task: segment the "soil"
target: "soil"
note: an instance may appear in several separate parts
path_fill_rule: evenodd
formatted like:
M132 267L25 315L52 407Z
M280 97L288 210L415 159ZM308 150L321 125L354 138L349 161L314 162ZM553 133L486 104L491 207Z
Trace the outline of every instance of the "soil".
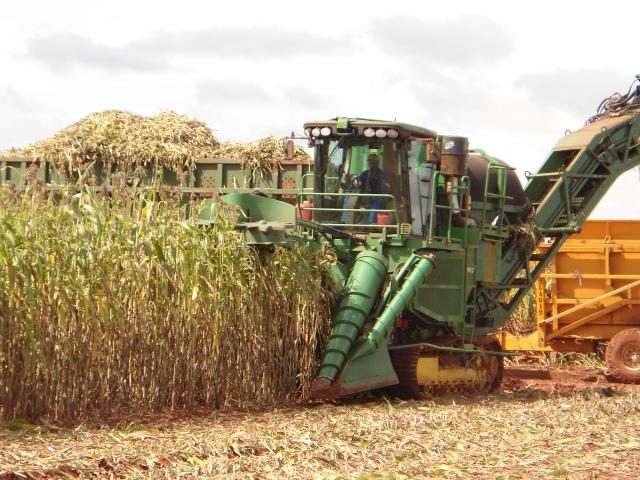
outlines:
M504 393L557 393L563 395L568 395L588 391L595 391L602 394L631 391L640 391L640 384L628 384L615 381L609 377L602 371L597 369L577 366L568 367L558 366L526 365L505 367L504 375L500 391Z
M84 478L219 479L318 479L407 480L415 478L531 480L545 478L572 480L617 480L637 478L640 461L640 386L610 382L601 371L583 366L557 366L524 365L506 367L502 389L490 395L452 395L423 400L402 400L377 396L250 410L168 412L146 416L125 415L111 421L97 421L66 428L47 424L33 425L23 422L0 422L0 480Z

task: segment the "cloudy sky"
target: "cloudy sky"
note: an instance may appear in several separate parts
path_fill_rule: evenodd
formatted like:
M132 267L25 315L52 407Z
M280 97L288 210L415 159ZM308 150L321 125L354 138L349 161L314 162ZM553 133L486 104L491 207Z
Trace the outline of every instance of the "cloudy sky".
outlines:
M47 136L90 112L116 108L150 115L169 108L205 120L221 139L251 141L264 136L301 132L302 122L342 115L407 121L445 133L469 136L471 144L507 161L520 170L535 170L564 131L578 129L608 93L625 90L640 69L637 35L640 1L579 2L539 1L531 3L479 1L364 1L272 2L116 1L24 1L4 3L0 17L0 149L22 145ZM634 170L619 181L593 216L600 218L640 218L640 174Z

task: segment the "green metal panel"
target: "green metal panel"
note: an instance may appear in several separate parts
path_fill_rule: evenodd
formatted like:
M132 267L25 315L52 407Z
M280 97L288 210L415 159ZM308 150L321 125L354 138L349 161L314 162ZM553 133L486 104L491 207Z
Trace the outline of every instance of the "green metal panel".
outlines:
M3 172L3 183L8 181L13 183L17 186L22 186L26 172L27 166L25 159L21 158L8 158L3 160L2 164Z
M198 165L198 168L194 170L195 184L195 188L215 188L220 186L218 182L217 176L218 170L218 165L210 163L205 163Z
M312 171L312 165L306 162L295 161L282 163L272 170L272 177L250 182L246 171L236 159L200 159L196 161L194 169L180 173L165 169L155 170L149 166L143 178L135 177L138 187L155 188L159 179L162 185L183 188L185 195L203 196L207 197L217 193L248 192L260 191L278 198L287 198L292 202L305 185L308 188L312 186L312 175L307 177L303 185L302 177ZM18 188L24 188L24 178L33 162L27 157L0 157L0 186L12 181ZM73 173L71 180L63 175L50 162L39 162L33 175L47 185L50 190L58 190L77 181L78 172ZM116 166L97 162L93 164L93 177L97 186L105 185L113 187L113 175L122 172ZM124 171L130 183L134 181L134 174Z
M257 189L257 190L264 189L264 190L277 188L279 171L278 169L272 169L271 174L261 178L254 179L251 186Z
M237 164L225 164L223 167L223 176L221 186L232 188L248 188L252 187L247 176L246 172L241 165Z
M278 171L278 178L277 187L281 189L292 190L296 190L301 191L303 187L301 180L303 174L302 171L302 167L299 165L283 165L283 169ZM296 198L292 196L290 197Z
M478 247L475 259L476 281L492 283L496 282L499 275L499 270L501 251L501 243L493 241L482 241Z
M455 252L437 251L434 254L434 261L437 266L424 283L418 288L418 292L412 304L411 309L439 321L452 324L463 322L466 314L466 291L465 287L466 265L466 251Z
M215 224L217 217L218 206L221 202L238 207L238 216L236 220L236 227L243 235L246 242L255 245L259 244L266 245L271 244L290 243L291 239L287 236L294 227L296 216L296 210L293 205L271 198L245 193L230 193L217 199L202 199L198 220L198 224L205 226Z

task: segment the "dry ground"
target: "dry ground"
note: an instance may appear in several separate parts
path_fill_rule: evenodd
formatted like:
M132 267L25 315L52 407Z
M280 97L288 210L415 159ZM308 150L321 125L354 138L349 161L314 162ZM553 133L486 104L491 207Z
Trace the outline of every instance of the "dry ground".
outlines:
M226 478L250 479L291 478L369 478L522 479L547 478L594 479L628 479L640 477L640 387L608 383L596 370L520 367L507 370L503 391L487 397L463 398L440 398L430 401L402 401L380 398L253 411L203 412L119 419L105 423L68 428L33 426L14 421L0 430L0 479L85 477L90 478Z

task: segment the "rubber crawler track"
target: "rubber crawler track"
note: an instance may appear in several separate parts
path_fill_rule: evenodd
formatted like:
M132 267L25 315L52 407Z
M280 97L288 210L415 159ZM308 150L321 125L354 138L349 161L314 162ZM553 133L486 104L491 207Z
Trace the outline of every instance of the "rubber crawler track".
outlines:
M416 348L414 349L408 349L391 351L390 356L394 369L399 379L399 384L389 387L388 391L390 395L400 398L421 398L425 395L417 380L417 364L420 354L420 349Z

